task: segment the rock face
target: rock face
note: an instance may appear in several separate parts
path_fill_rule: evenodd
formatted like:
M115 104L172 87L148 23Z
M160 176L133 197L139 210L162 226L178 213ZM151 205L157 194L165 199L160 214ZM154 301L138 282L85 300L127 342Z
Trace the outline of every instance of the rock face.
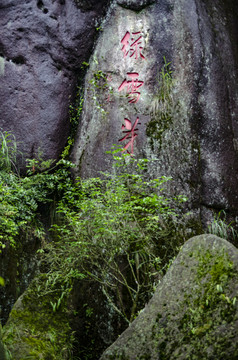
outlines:
M173 193L182 192L188 196L191 208L202 210L203 220L207 221L211 209L228 209L236 215L238 206L238 181L237 177L238 163L237 149L238 133L237 115L238 111L237 66L238 59L236 18L238 11L238 4L234 1L171 0L143 1L119 0L112 4L96 46L85 81L85 103L72 157L78 166L78 174L84 177L98 175L100 170L111 169L111 157L105 153L115 144L124 148L135 156L151 159L150 173L156 176L164 175L173 177L175 181L169 190ZM167 90L163 99L163 89ZM169 70L173 70L171 79Z
M27 291L21 295L15 304L10 314L8 321L3 330L3 341L6 345L12 356L16 360L25 359L29 357L33 359L71 359L70 355L72 348L72 340L73 338L66 306L67 301L62 297L58 307L54 309L52 307L56 306L58 294L53 291L49 292L48 296L42 296L42 290L39 292L42 282L46 281L47 277L42 275L34 279Z
M56 159L64 146L70 129L68 107L75 90L78 75L82 66L82 62L88 60L95 38L96 28L107 6L108 1L82 1L78 2L73 0L2 0L0 6L0 27L1 31L0 48L0 107L1 111L0 128L14 134L18 143L18 147L24 156L37 158L39 151L43 153L45 159L49 158Z
M3 338L4 346L1 347L1 335L0 338L0 360L6 360L1 357L1 351L6 351L5 346L11 352L13 360L21 360L29 358L34 359L46 359L63 360L75 358L93 358L98 359L102 353L117 337L120 330L120 324L121 322L111 308L96 283L80 281L74 284L74 288L69 291L64 288L64 278L54 278L50 275L45 273L38 273L27 289L18 299L11 310L9 318L3 329ZM54 283L52 286L52 278Z
M201 209L206 219L211 209L227 209L237 216L238 199L237 190L238 151L237 98L237 65L238 59L237 42L238 32L236 24L238 5L234 0L188 0L113 0L103 26L99 26L100 20L106 11L109 1L83 0L2 0L0 6L0 26L1 30L0 51L0 74L1 78L0 99L1 118L0 127L15 134L21 152L27 157L37 157L41 152L44 158L57 159L66 141L69 131L68 105L72 99L83 62L89 58L98 30L102 30L93 55L85 82L85 99L83 112L72 157L79 167L78 173L83 176L98 175L99 171L111 168L111 158L104 153L114 144L120 145L137 156L153 159L150 170L155 176L170 175L175 179L170 192L183 192L189 197L191 207ZM173 80L168 89L165 99L161 99L161 72L164 62L170 62Z
M0 25L2 35L0 42L0 74L1 78L0 99L1 118L0 127L15 134L21 152L27 157L37 157L41 151L44 158L57 159L66 141L69 131L68 105L73 98L78 76L81 72L82 63L90 57L97 30L102 30L93 55L85 82L85 98L84 107L72 157L79 167L78 173L83 176L98 175L99 171L111 168L111 158L104 153L114 144L120 145L137 156L153 159L150 171L155 176L165 175L174 177L175 181L170 191L186 193L190 200L191 207L204 210L204 220L211 209L227 209L236 216L238 204L237 186L238 152L237 97L237 63L238 59L236 18L238 11L238 6L236 1L168 0L113 0L103 26L99 26L100 20L105 13L109 1L83 0L29 0L25 1L3 0L0 5ZM165 101L161 100L161 70L165 61L171 63L173 81L166 94Z
M201 359L234 360L238 358L238 337L237 333L238 323L238 307L237 298L238 284L237 280L238 266L238 250L225 240L212 235L202 235L190 239L183 247L178 256L159 285L152 299L131 325L108 350L102 355L101 360L111 359L115 360L154 359L158 360Z

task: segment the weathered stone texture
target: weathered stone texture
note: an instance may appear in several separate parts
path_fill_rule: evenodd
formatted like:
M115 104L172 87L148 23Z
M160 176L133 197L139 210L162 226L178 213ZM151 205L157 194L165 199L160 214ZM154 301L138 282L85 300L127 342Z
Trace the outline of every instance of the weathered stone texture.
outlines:
M85 82L85 104L72 158L79 167L78 173L84 177L98 175L100 170L111 169L111 158L104 153L114 144L120 145L119 140L122 136L122 125L125 117L133 122L139 117L141 124L138 129L135 145L134 154L139 157L146 157L154 160L149 171L155 176L166 175L174 178L170 191L184 193L189 197L191 209L201 209L204 222L209 220L210 209L228 209L236 216L238 205L238 196L237 116L238 112L237 65L237 37L236 17L238 13L237 4L233 1L166 0L151 2L139 2L119 0L112 5L90 63L90 67ZM171 123L163 129L159 139L152 139L147 135L151 116L151 106L155 99L159 88L158 79L165 58L172 63L174 84L173 91L174 101L178 103L178 112L174 111ZM119 86L130 71L139 73L138 79L145 82L138 90L141 94L139 101L133 104L128 104L125 90L119 92ZM122 40L127 31L131 34L138 31L142 36L141 45L145 58L123 57ZM101 77L96 86L92 86L93 79L100 72L111 79L110 83ZM112 98L108 101L110 90ZM136 3L140 8L133 7Z
M151 58L155 58L152 49L145 46L149 40L148 36L150 29L150 12L146 9L138 15L134 12L123 8L119 6L113 6L105 24L103 28L102 34L90 62L90 67L85 82L85 105L83 110L82 121L79 128L79 134L76 139L76 143L73 154L73 159L77 164L81 163L80 172L84 177L98 175L100 170L110 169L110 157L104 153L115 144L120 145L119 139L123 137L121 126L122 126L125 118L129 119L133 125L138 115L140 124L138 124L139 131L145 134L145 125L149 118L149 108L150 96L152 96L152 74L150 70ZM132 37L132 31L141 31L143 38L143 52L144 60L139 54L137 60L128 56L124 58L120 42L127 30ZM137 103L129 103L129 99L126 95L126 86L120 92L118 89L124 80L130 81L130 76L126 73L139 73L138 81L144 81L144 85L140 87L140 97ZM143 148L144 141L143 136L138 136L135 151L138 155L139 148Z
M102 355L101 360L133 360L137 359L162 360L202 359L235 360L238 356L238 339L237 335L238 319L238 307L236 299L238 288L237 276L238 268L238 250L225 240L212 235L203 235L192 238L184 245L176 259L158 286L152 299L127 330Z
M57 159L65 144L70 128L69 122L68 107L76 87L77 77L83 62L88 59L95 39L96 29L107 5L107 1L91 1L89 9L85 7L85 1L81 1L81 8L76 6L74 0L3 0L0 4L0 27L1 31L0 48L0 106L1 112L0 127L5 131L12 132L16 137L19 149L24 156L37 157L39 147L45 158Z

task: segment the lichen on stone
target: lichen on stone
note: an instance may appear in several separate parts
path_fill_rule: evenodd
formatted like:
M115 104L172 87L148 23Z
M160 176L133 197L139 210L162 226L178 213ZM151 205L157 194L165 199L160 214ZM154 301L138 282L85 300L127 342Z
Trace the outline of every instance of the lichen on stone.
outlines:
M163 325L165 318L159 319L156 323L153 329L154 336L158 341L158 348L159 358L163 360L176 359L182 359L185 353L185 359L236 359L238 355L238 351L237 346L232 345L232 340L236 334L233 322L237 317L236 297L232 294L230 282L237 275L237 271L235 271L233 262L229 260L228 254L223 251L214 256L208 249L207 251L196 252L189 255L198 259L198 264L196 271L194 290L192 293L187 291L184 295L184 299L179 306L179 312L183 314L181 318L176 321L176 325L172 327L173 321L177 318L177 314L173 314L168 318L165 326ZM225 332L226 336L222 336Z

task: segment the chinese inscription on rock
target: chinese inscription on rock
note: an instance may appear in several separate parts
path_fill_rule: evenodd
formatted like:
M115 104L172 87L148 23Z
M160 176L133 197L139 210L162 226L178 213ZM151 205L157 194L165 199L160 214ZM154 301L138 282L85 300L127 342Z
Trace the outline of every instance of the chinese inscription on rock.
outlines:
M127 56L135 58L136 61L140 56L143 59L145 59L144 55L142 53L143 47L139 45L143 44L142 43L142 37L141 32L135 32L131 34L127 31L121 41L122 45L123 45L121 50L123 51L124 57L125 59Z
M143 54L142 37L141 32L131 32L127 31L123 37L121 41L122 46L121 50L123 53L123 59L128 57L133 59L136 61L140 58L145 61L145 57ZM118 92L125 91L128 97L128 104L135 104L139 101L141 93L140 91L145 81L139 80L139 72L127 72L127 76L118 88ZM141 124L139 121L138 115L136 120L133 125L130 119L124 118L124 123L121 128L122 129L123 137L118 141L121 142L127 141L126 145L124 145L123 152L126 151L133 156L134 152L134 141L138 134L138 130L137 125Z

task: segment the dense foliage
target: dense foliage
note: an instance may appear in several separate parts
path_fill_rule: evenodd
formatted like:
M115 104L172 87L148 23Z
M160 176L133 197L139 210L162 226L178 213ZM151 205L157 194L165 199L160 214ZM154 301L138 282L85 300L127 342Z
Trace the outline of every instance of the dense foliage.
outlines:
M40 287L41 294L48 293L50 288L58 294L60 289L59 300L51 304L53 311L57 310L63 297L68 296L76 279L89 278L99 283L104 294L112 306L129 323L152 294L159 275L175 255L185 237L178 220L179 203L187 200L182 197L174 199L167 198L162 186L170 178L148 179L147 165L148 161L144 159L136 160L128 155L114 156L114 164L112 173L104 173L98 178L71 180L69 168L73 164L62 158L52 169L52 162L46 162L34 159L28 161L28 176L20 177L10 162L6 161L10 156L12 145L15 150L14 138L1 148L9 148L1 153L0 185L1 189L0 198L1 213L0 218L0 233L1 247L12 246L17 247L18 234L30 232L43 241L39 254L41 261L41 271L48 273L48 281ZM45 232L39 216L39 206L54 201L57 215L56 220L51 225L49 241L45 241ZM10 134L3 134L3 138L9 138Z
M0 152L0 237L2 249L12 247L17 249L24 237L33 236L41 240L41 246L38 251L39 273L32 283L25 296L28 300L27 309L23 310L25 327L34 326L30 315L41 312L47 315L43 323L47 332L45 340L39 344L39 352L43 346L45 352L50 346L47 333L56 331L47 325L50 319L60 319L56 327L61 326L60 318L71 319L75 311L69 308L77 284L88 282L95 284L114 314L118 314L125 324L132 321L152 295L158 282L187 238L197 233L187 222L182 209L186 198L182 196L172 198L165 192L166 185L171 179L163 176L156 179L149 178L148 166L151 164L145 159L136 159L127 154L116 156L118 149L111 152L115 159L111 173L101 173L99 178L82 179L78 178L73 180L69 169L74 165L67 160L70 144L66 147L61 160L55 164L51 161L43 161L41 154L37 159L27 160L27 176L20 176L15 165L16 149L14 137L6 133L2 137L2 148ZM91 354L90 349L76 349L84 358L92 358L95 351L94 346ZM51 208L51 220L45 224L42 210ZM87 322L89 329L91 325L89 320L94 310L85 303ZM5 338L10 347L12 333L8 328ZM57 338L54 343L55 348L61 347L61 340ZM67 354L72 353L72 341L67 346ZM67 326L67 337L71 332L70 321ZM220 220L219 229L224 227Z
M54 241L46 246L44 262L48 264L53 282L54 277L68 279L67 283L71 283L70 279L88 277L100 283L103 292L115 310L129 322L133 320L136 314L152 294L158 275L175 254L179 246L184 240L176 218L177 214L171 204L183 202L185 198L168 199L163 193L162 185L170 179L165 177L149 180L146 170L147 159L137 161L125 155L116 159L114 170L111 174L107 173L102 174L102 178L78 179L73 186L67 188L57 206L57 211L61 216L61 222L53 225ZM174 244L163 244L163 238L169 239Z
M66 169L69 163L63 159L58 162L58 170L50 173L48 169L52 162L42 161L38 164L39 160L34 159L28 161L28 176L19 176L15 162L16 156L16 146L14 137L7 133L2 133L2 145L0 149L0 249L10 245L17 246L17 238L21 232L27 233L27 231L33 232L36 237L42 238L44 235L44 230L42 225L39 221L39 205L48 203L53 200L53 195L57 190L62 182L66 182L69 175ZM61 167L63 163L64 168Z

